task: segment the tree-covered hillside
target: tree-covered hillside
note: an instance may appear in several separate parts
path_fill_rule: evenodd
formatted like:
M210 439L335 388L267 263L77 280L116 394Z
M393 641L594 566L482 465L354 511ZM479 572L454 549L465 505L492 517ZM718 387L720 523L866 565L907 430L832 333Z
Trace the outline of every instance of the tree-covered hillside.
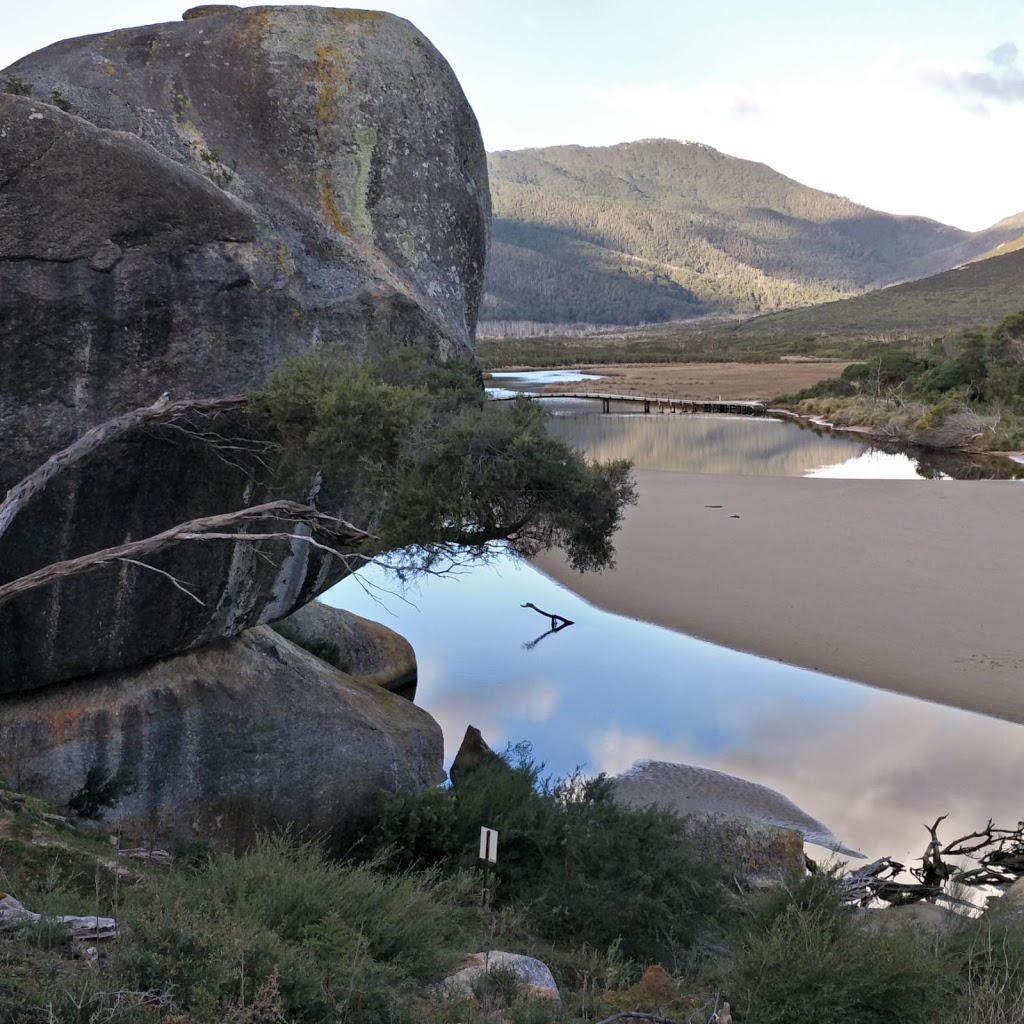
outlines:
M649 140L602 148L571 146L490 154L489 167L494 211L493 244L482 320L636 324L717 312L751 313L831 300L956 266L1021 233L1011 220L976 235L923 218L891 216L800 184L761 164L730 157L702 144Z

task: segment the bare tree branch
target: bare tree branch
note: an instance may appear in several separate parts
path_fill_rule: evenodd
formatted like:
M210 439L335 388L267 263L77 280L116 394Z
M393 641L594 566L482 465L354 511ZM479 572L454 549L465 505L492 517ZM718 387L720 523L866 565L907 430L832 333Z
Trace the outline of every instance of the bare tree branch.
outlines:
M187 521L148 538L123 544L52 564L0 587L0 605L17 596L69 577L91 571L114 562L138 559L180 542L205 539L223 539L237 541L286 538L300 540L340 555L338 548L356 547L371 539L372 535L347 522L296 502L280 500L228 513ZM227 529L267 519L277 519L308 527L323 540L296 534L276 532L271 534L257 535L223 532Z
M192 591L188 587L185 583L167 572L158 568L137 560L129 558L124 558L119 561L156 573L165 577L179 590L193 600L205 607L205 603Z
M209 413L243 405L249 396L239 395L209 399L185 399L172 401L166 392L151 405L132 410L92 428L71 444L51 457L30 475L12 487L0 503L0 536L2 536L28 499L40 491L58 474L78 462L101 446L144 424L164 422L192 412Z

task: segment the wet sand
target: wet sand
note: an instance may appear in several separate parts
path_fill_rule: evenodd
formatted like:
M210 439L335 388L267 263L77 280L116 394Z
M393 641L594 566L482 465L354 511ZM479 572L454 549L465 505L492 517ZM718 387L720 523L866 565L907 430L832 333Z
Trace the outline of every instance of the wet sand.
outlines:
M995 481L904 481L739 477L638 471L640 503L630 510L616 541L617 569L598 575L573 573L558 553L546 553L534 561L543 571L600 607L701 637L723 645L895 691L1024 723L1024 574L1020 552L1024 529L1024 484ZM643 671L643 652L637 652L637 671Z

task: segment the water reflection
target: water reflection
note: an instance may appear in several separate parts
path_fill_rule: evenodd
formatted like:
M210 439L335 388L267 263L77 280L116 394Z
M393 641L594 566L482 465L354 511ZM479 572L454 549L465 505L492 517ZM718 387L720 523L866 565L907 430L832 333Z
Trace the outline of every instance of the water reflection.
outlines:
M980 826L989 817L1015 823L1020 816L1019 779L1024 771L1024 746L1018 725L889 693L722 648L654 626L602 612L526 565L502 557L491 567L475 567L455 579L428 579L407 595L412 605L375 588L395 588L379 570L370 570L368 591L353 577L330 591L325 600L389 624L412 641L421 666L417 701L441 723L449 761L468 723L478 725L493 746L528 739L551 772L562 775L583 764L589 772L618 772L641 758L681 761L736 774L779 790L853 846L873 857L886 854L905 860L920 856L926 836L920 822L950 812L942 834L949 838ZM519 607L527 601L574 620L574 624L529 650L523 649L546 625L535 612Z
M624 414L604 414L597 412L566 412L552 417L548 430L598 460L629 458L638 469L732 475L803 476L824 466L844 465L865 453L862 442L800 429L793 424L773 419L718 415Z
M633 403L611 403L611 413L602 413L597 402L581 399L544 399L544 405L554 414L550 430L596 459L628 458L640 469L732 475L838 477L853 479L1024 479L1024 465L1004 457L969 456L954 452L875 446L849 434L833 433L828 427L798 421L735 416L656 413L642 414ZM603 378L573 370L494 372L488 392L493 397L511 397L517 393L540 394L547 385Z

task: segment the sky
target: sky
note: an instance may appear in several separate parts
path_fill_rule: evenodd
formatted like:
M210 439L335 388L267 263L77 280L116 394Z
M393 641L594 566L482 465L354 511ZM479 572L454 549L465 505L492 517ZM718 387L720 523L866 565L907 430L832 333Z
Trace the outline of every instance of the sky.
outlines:
M701 142L736 156L763 162L800 182L888 212L921 215L975 231L1024 209L1024 0L626 0L386 0L376 6L413 21L449 59L475 109L488 150L571 144L595 146L659 137ZM0 68L58 39L134 25L177 20L188 3L162 0L39 0L5 6L0 33Z

